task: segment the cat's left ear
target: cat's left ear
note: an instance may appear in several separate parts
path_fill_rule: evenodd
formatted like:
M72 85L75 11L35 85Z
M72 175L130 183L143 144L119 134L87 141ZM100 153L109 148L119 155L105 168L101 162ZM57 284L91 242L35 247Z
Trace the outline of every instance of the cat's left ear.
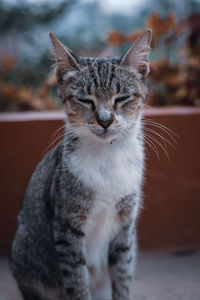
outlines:
M50 32L49 35L50 38L52 42L54 49L54 53L56 61L56 70L58 82L63 80L63 77L68 71L79 70L81 69L76 59L76 57L72 52L71 50L70 50L64 45L59 41L59 39Z
M136 68L138 72L142 75L143 78L147 77L147 76L149 72L149 63L148 54L151 49L150 46L152 36L152 32L151 29L146 29L136 40L129 50L125 53L121 60L120 65L126 67L132 67Z

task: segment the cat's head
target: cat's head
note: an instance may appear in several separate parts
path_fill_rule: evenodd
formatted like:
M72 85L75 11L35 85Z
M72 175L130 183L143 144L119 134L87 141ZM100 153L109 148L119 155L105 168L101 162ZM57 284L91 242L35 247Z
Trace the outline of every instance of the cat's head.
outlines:
M145 84L145 79L149 72L148 52L150 51L151 34L151 30L147 29L138 38L127 52L127 53L120 58L90 58L77 56L73 53L65 46L50 32L50 37L53 44L56 62L56 70L58 85L58 93L66 107L68 121L70 125L78 135L90 135L93 137L105 142L114 140L127 135L129 131L136 127L147 92L147 88Z

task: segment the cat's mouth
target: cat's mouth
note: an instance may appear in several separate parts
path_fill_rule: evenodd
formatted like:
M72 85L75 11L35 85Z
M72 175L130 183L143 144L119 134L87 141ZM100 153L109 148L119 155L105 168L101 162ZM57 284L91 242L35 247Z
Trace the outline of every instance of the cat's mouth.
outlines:
M118 132L119 131L115 129L111 129L107 128L109 129L99 129L91 130L91 131L94 137L95 136L99 141L104 142L111 142L117 139Z

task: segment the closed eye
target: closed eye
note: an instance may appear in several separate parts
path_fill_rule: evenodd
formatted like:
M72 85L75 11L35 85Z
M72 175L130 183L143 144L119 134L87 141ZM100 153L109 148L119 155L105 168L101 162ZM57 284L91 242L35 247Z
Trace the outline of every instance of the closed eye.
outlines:
M92 106L93 111L95 108L95 106L93 100L85 98L76 98L77 101L83 104Z
M121 102L123 103L124 102L130 98L130 95L125 95L127 96L123 96L116 98L115 97L114 108L116 108L117 104Z

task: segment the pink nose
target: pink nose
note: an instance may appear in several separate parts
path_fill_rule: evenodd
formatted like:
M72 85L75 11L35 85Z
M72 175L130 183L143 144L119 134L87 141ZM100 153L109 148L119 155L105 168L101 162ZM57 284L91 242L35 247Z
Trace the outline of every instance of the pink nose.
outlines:
M110 118L105 120L106 119L101 119L97 113L97 120L98 124L104 128L105 129L106 129L112 124L113 120L113 114L110 115Z

